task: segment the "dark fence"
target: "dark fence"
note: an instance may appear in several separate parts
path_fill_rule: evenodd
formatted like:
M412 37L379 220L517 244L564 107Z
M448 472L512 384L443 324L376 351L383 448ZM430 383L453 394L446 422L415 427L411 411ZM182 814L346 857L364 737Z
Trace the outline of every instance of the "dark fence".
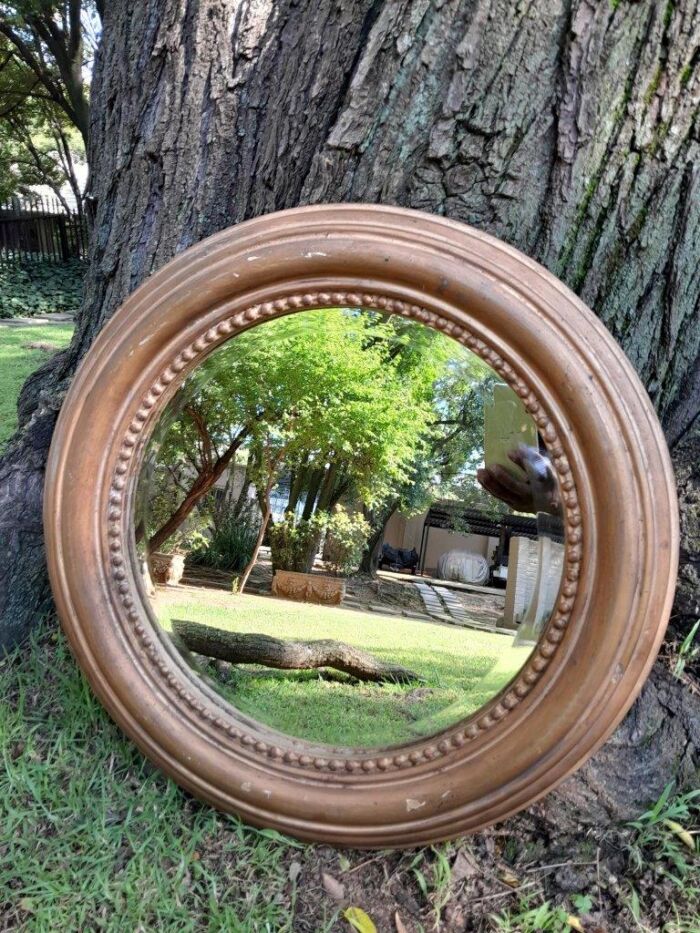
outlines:
M0 259L24 260L39 259L61 262L86 258L87 248L87 230L84 217L77 212L68 212L56 198L20 199L14 198L9 202L0 205Z

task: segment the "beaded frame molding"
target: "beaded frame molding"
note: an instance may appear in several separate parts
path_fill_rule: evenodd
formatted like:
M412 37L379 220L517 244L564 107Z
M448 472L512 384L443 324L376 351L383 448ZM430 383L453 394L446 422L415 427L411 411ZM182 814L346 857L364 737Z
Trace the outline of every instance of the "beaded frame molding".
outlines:
M677 562L676 490L662 433L641 384L616 344L591 312L547 271L505 244L461 224L414 211L363 205L328 205L267 215L219 234L182 253L131 295L105 328L83 362L61 411L46 471L45 524L50 575L61 620L78 661L110 714L154 762L194 794L255 824L274 827L301 838L368 847L419 844L478 829L524 807L560 782L602 743L632 703L655 657L669 615ZM477 353L514 389L536 421L558 475L564 507L565 572L555 609L535 650L516 678L472 717L432 737L386 749L330 748L285 736L239 713L191 671L157 626L139 574L132 528L136 484L147 441L166 404L189 373L213 350L242 331L274 317L324 307L362 307L405 316L442 331Z

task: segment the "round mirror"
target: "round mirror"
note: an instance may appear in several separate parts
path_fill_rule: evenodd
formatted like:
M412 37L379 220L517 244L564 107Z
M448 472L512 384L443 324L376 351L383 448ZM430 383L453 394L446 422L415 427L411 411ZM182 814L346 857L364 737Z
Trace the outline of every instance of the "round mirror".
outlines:
M456 835L505 817L555 786L605 739L637 695L664 632L674 583L677 535L672 477L662 436L650 405L624 356L592 314L550 274L512 249L465 226L403 209L347 205L299 209L241 224L181 254L130 297L88 354L60 414L48 468L45 521L51 579L64 628L94 690L138 746L181 784L212 804L299 837L366 846L409 845Z

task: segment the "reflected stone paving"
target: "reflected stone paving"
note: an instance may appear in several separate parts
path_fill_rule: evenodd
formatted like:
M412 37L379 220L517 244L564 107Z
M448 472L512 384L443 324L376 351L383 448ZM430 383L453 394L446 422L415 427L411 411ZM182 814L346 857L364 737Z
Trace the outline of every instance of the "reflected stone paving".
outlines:
M500 597L471 593L457 593L445 586L433 585L423 582L413 583L420 595L427 613L433 619L463 626L510 634L513 630L499 627L503 614Z

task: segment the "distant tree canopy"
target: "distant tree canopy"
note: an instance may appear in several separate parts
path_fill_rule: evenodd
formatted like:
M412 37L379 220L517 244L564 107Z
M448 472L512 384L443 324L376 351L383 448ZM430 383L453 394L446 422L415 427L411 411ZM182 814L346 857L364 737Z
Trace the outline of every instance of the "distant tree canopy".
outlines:
M16 2L0 2L0 198L23 192L31 185L49 185L60 200L63 186L68 183L79 206L83 195L75 169L75 161L84 160L89 130L89 87L86 77L90 70L95 47L101 6L93 0L16 0Z
M271 490L284 477L289 477L288 512L299 510L304 517L331 510L342 498L361 503L372 526L383 525L395 508L420 509L438 493L448 496L478 461L483 440L483 386L492 378L488 367L455 341L421 324L368 312L329 309L296 315L258 326L226 344L200 367L174 399L152 443L151 460L158 463L160 482L172 483L178 507L158 528L148 530L150 548L157 549L171 536L239 454L246 466L245 485L254 485L264 514Z

